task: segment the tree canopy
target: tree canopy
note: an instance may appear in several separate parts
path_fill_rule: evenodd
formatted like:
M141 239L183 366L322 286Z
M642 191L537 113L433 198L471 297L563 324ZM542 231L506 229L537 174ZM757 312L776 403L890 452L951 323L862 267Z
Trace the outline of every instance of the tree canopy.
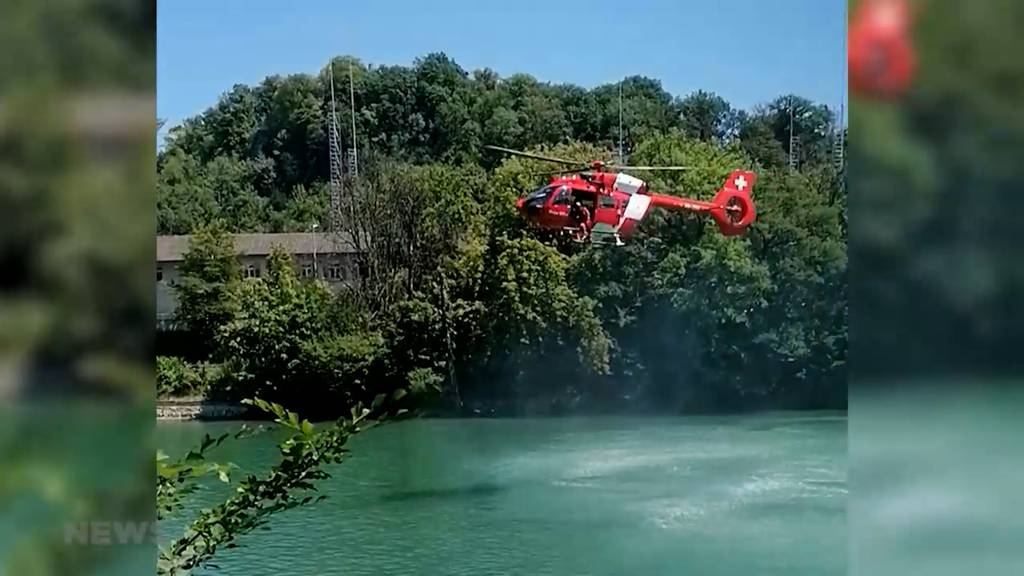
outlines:
M494 168L501 159L482 150L483 143L521 149L574 142L588 142L603 150L617 150L619 139L619 92L622 98L622 140L626 154L632 153L641 141L678 130L686 136L723 146L737 144L764 169L785 167L790 143L790 110L802 165L827 164L836 127L831 109L796 96L784 95L749 112L735 109L719 96L702 90L681 98L667 93L658 80L636 75L588 90L574 85L543 83L524 73L503 77L488 69L467 72L449 57L435 53L416 60L412 66L371 66L351 57L337 57L318 74L271 75L255 86L236 85L208 110L171 128L158 159L158 226L160 233L183 233L212 218L223 218L232 231L305 231L314 222L324 222L327 216L326 183L329 178L329 121L332 104L337 108L340 141L347 147L353 140L351 118L355 117L355 141L361 153L417 164L436 162ZM350 108L349 79L351 69L355 114ZM334 69L334 91L332 103L330 67Z

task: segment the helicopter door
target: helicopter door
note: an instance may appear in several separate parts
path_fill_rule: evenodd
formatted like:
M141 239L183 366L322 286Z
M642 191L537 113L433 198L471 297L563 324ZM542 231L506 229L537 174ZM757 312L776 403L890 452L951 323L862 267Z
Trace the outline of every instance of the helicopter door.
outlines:
M570 189L567 185L563 185L558 188L554 194L547 211L549 220L552 225L559 226L564 226L568 219L570 207L572 202L572 194Z
M595 223L607 224L614 227L618 224L619 218L619 206L614 197L602 194L598 196L598 200L595 215Z

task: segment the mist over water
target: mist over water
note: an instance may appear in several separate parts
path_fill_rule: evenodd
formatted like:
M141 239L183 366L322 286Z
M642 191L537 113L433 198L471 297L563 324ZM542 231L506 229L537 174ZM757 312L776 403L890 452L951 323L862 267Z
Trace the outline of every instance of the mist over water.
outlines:
M846 414L804 413L719 417L484 420L416 420L378 429L355 441L353 456L321 489L330 498L309 509L283 514L268 531L245 536L241 550L225 550L218 558L219 574L289 573L346 574L470 574L645 575L682 573L705 574L844 574L846 567ZM238 423L163 423L158 430L162 447L175 454L200 436L236 428ZM226 449L220 457L252 470L269 464L275 453L273 436L265 435ZM223 485L211 485L198 495L194 506L207 505L226 493ZM181 521L165 524L162 541L178 533Z

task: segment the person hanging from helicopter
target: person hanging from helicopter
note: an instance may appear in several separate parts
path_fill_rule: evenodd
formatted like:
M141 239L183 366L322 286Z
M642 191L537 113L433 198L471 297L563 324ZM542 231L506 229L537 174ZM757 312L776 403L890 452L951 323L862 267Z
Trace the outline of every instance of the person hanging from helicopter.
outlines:
M570 208L569 215L573 223L575 223L578 230L577 235L577 240L584 241L588 238L591 221L591 217L590 210L577 198L575 198Z

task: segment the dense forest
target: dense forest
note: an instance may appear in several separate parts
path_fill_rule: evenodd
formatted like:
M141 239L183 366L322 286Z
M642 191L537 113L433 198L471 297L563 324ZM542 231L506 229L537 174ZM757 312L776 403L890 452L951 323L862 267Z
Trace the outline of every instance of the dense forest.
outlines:
M614 410L708 411L779 407L845 407L846 398L846 196L832 153L840 130L829 107L787 94L747 112L706 91L674 98L654 79L635 77L591 89L543 83L523 74L502 78L489 69L468 73L443 54L431 54L408 66L372 67L346 57L333 60L339 118L350 120L348 75L351 65L360 171L346 180L344 213L356 216L332 224L342 232L373 240L361 255L364 284L334 298L319 284L299 280L281 257L264 278L241 281L223 232L307 230L328 225L330 75L270 76L257 86L236 86L207 111L171 129L158 158L158 227L163 234L198 233L180 290L184 323L206 347L198 359L161 358L161 382L195 381L228 398L257 395L301 409L392 388L441 389L443 410L508 414ZM723 238L710 222L678 214L655 213L646 219L636 240L624 248L591 248L568 256L534 239L514 213L514 198L542 183L549 164L488 154L483 144L541 150L580 160L614 157L618 143L620 86L624 152L634 164L684 164L695 168L684 172L642 174L656 191L697 196L711 195L734 167L757 170L758 220L744 238ZM788 166L790 132L799 140L798 166ZM341 141L351 142L351 121L342 122Z

